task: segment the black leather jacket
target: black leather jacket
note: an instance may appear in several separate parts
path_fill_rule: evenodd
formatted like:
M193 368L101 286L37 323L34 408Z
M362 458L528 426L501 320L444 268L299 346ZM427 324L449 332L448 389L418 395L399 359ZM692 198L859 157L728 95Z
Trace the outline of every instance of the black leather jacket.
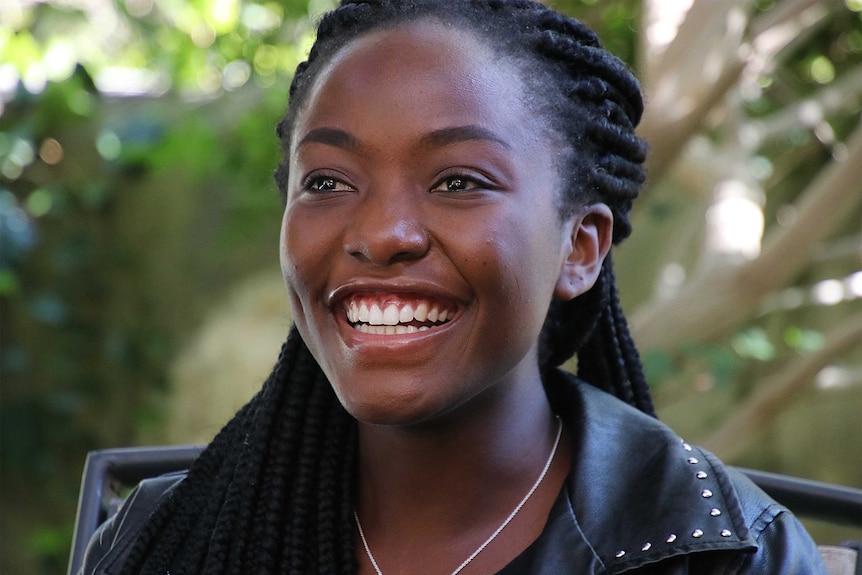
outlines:
M572 471L552 510L541 537L497 575L620 574L647 575L828 575L815 544L792 514L763 493L744 476L723 466L712 454L683 442L664 424L628 406L608 394L561 373L556 376L566 379L554 388L565 390L551 401L570 429L574 447ZM95 534L86 555L82 575L116 574L138 532L157 503L185 476L175 474L144 481L132 494L118 514Z

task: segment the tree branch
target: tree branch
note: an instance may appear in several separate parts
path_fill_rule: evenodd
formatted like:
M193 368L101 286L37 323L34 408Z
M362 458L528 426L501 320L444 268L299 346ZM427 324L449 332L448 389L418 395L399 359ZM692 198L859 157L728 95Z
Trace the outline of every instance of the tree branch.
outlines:
M847 142L847 157L826 166L808 186L797 203L796 219L786 227L772 228L765 239L763 249L757 258L745 263L725 261L703 269L672 299L655 298L631 317L633 337L642 349L673 347L683 341L701 341L732 328L754 313L765 295L787 283L813 256L817 242L842 224L862 202L862 196L858 168L862 163L862 128L857 128Z
M825 9L822 0L785 0L763 14L755 18L751 21L750 30L753 36L757 36L769 30L773 30L799 19L800 15L814 6Z
M759 257L741 270L738 283L759 296L778 286L783 285L794 276L814 252L817 241L824 239L827 233L841 224L862 201L862 182L859 177L859 168L862 164L862 127L857 127L846 142L847 156L840 161L835 161L822 170L806 189L797 203L796 216L791 224L783 227L774 227L766 237Z
M685 110L682 114L672 115L657 105L647 107L638 131L640 136L650 144L650 153L646 162L649 178L653 183L660 180L688 141L702 126L708 114L725 96L730 89L735 86L744 66L743 60L739 58L722 69L721 75L710 85L706 86L699 98L693 95L681 96L678 108Z
M646 90L654 96L660 96L661 84L667 84L671 78L675 81L672 93L678 96L683 96L693 89L702 88L702 81L705 70L704 63L715 57L716 49L724 52L722 60L732 59L735 50L741 42L742 35L747 27L748 17L751 8L747 0L729 0L725 2L716 2L712 0L695 0L679 27L673 40L647 65L649 83ZM740 21L735 30L730 29L729 15L734 11L744 17L744 21ZM725 47L730 46L732 50L722 49L722 43ZM682 86L679 82L685 82L688 86Z
M750 129L756 136L760 145L786 136L787 132L802 125L808 125L813 128L819 120L825 119L826 117L854 104L857 98L862 92L862 64L846 73L839 79L810 97L786 107L762 120L751 121L744 129Z
M799 38L803 31L812 31L817 21L822 21L830 12L815 0L790 0L789 5L769 12L754 21L747 20L750 16L744 4L696 1L688 12L673 41L652 61L643 62L646 93L648 104L638 133L652 145L646 165L652 182L660 180L688 141L702 126L709 112L719 105L751 62L749 44L757 47L759 61L768 60ZM735 24L729 15L735 9L740 23Z

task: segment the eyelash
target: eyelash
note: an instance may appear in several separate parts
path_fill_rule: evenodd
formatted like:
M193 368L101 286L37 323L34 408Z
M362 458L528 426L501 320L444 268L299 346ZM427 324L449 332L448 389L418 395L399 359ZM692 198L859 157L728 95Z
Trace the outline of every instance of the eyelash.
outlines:
M353 187L336 177L325 175L313 175L308 177L303 181L302 188L305 191L316 193L329 193L343 191L347 191L349 190L329 189L321 189L320 185L326 182L330 182L330 185L336 188L340 185L352 191Z
M432 189L432 192L436 191L453 193L464 192L482 187L473 179L461 176L449 176L439 181ZM456 189L452 189L450 186L457 181L462 186L467 186ZM437 189L444 185L447 187L441 191Z
M432 192L443 193L463 193L477 190L488 189L492 187L490 183L474 176L469 176L456 173L444 175L431 189ZM456 181L468 187L458 189L450 189L449 185ZM446 186L446 189L438 190L441 186Z
M461 193L484 189L488 189L491 185L474 177L456 174L452 174L441 178L432 187L430 191L438 193ZM302 184L302 190L313 193L331 193L345 191L352 191L353 187L336 177L325 175L313 175L306 178ZM458 182L464 187L453 189L449 186ZM320 189L324 185L330 187L330 189ZM347 189L337 189L341 186ZM443 185L446 189L439 189Z

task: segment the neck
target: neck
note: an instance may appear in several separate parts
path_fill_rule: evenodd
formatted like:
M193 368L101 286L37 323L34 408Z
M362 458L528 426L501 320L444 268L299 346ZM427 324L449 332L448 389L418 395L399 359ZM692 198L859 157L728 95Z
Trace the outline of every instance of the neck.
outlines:
M445 540L447 534L455 533L466 540L465 534L475 527L476 537L464 546L469 550L475 539L485 537L512 511L536 481L550 454L559 427L538 378L517 392L487 401L477 401L433 422L407 426L380 426L360 424L359 447L359 466L360 488L357 510L369 539L380 548L408 550L416 540L426 544ZM545 480L555 495L568 469L568 446L565 438L558 450L554 466Z

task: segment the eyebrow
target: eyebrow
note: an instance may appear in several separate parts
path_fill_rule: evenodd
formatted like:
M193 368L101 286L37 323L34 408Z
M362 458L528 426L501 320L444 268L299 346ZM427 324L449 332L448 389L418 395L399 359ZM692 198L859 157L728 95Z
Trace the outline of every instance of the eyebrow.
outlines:
M511 146L492 131L477 125L466 125L439 129L431 132L422 137L420 142L423 147L440 147L450 144L477 140L493 142L510 151ZM298 142L297 149L309 143L319 143L349 150L356 150L361 148L361 143L356 137L341 129L323 127L311 130Z
M511 149L511 146L493 132L487 129L477 125L467 125L463 126L451 127L436 130L424 136L421 140L423 145L433 147L440 147L449 144L476 140L489 141L497 144L507 149Z
M360 148L360 144L359 140L350 134L342 130L333 128L317 128L308 132L297 144L297 149L309 143L319 143L345 149L354 150Z

